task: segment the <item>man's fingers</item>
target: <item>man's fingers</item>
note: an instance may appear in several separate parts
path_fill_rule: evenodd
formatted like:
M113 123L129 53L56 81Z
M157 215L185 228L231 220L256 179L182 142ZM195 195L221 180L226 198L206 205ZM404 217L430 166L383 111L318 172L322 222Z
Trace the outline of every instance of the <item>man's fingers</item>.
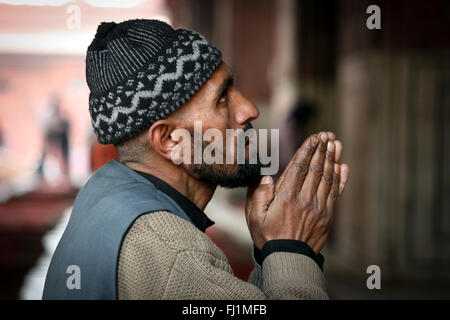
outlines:
M311 140L312 139L315 137L317 137L317 134L312 134L314 135L309 136L297 150L293 157L291 159L280 177L277 182L275 188L275 192L277 191L279 187L282 183L285 177L295 158L300 151L304 144L309 143L310 145L316 143Z
M338 164L341 158L343 149L343 145L341 141L340 140L336 140L334 141L335 145L335 159L334 161Z
M260 184L253 190L248 189L248 197L247 202L246 213L246 217L248 225L250 225L251 221L255 222L260 223L272 201L274 197L274 185L273 180L271 176L264 176L261 180Z
M245 206L246 220L248 214L252 209L253 199L253 195L256 188L256 186L249 186L247 190L247 196ZM247 221L248 223L248 220Z
M319 144L311 160L308 173L305 179L302 187L301 192L305 194L306 198L312 200L316 192L322 176L323 172L325 155L326 153L328 138L328 136L325 132L320 134Z
M339 196L341 195L347 183L349 176L349 166L346 164L342 164L341 166L340 181L339 192Z
M327 200L327 212L332 215L333 215L336 202L337 202L339 195L340 174L341 170L340 165L336 164L334 166L334 172L333 181L330 192L329 192Z
M324 168L322 178L319 184L317 194L320 206L321 207L325 206L328 195L330 191L333 180L334 172L335 145L333 141L328 141L327 150L326 152Z
M327 132L328 138L329 141L334 141L336 138L336 136L333 132L329 131Z
M288 192L292 192L292 190L298 190L300 189L307 174L311 159L311 158L319 144L319 139L317 135L313 135L306 140L298 150L285 170L277 183L275 190L276 193L282 192L283 193Z

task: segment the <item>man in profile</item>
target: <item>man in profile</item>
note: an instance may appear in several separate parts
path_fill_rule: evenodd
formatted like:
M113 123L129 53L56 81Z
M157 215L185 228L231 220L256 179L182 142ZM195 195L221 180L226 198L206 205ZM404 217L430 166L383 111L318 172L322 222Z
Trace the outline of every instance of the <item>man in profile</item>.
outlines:
M113 160L103 166L89 179L76 198L70 220L52 259L46 279L43 299L323 299L327 296L322 268L323 258L320 253L329 233L335 205L347 182L348 166L338 164L342 146L332 133L323 132L311 135L298 150L279 180L275 183L270 176L260 176L261 165L249 161L251 150L247 144L245 151L245 163L198 163L187 161L176 164L173 158L179 141L176 131L181 130L194 134L194 121L201 121L203 130L214 129L224 135L227 129L250 130L252 121L258 117L260 111L233 85L233 74L221 57L220 51L200 34L184 29L174 29L166 23L154 20L131 20L120 23L102 23L87 52L86 75L90 90L89 105L94 130L100 143L115 145L121 161ZM203 212L218 186L229 187L249 187L246 208L247 223L253 241L255 266L247 283L235 277L225 255L203 232L214 223ZM223 157L229 151L225 143L221 146Z

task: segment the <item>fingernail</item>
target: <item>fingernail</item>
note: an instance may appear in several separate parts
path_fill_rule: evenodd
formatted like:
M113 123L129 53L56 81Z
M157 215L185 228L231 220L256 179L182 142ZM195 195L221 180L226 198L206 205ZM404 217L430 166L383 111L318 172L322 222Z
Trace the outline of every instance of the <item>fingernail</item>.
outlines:
M340 173L340 165L336 164L335 165L335 173L338 174Z
M330 152L334 152L335 148L335 144L333 142L329 141L327 146L327 150Z
M270 184L272 179L271 176L264 176L262 179L260 184L262 185L266 184Z
M328 135L325 133L321 133L320 137L323 143L326 143L328 138Z
M330 140L334 140L336 138L336 134L333 132L328 132L328 133Z
M315 147L316 147L318 143L318 139L317 136L313 136L311 139L312 146Z

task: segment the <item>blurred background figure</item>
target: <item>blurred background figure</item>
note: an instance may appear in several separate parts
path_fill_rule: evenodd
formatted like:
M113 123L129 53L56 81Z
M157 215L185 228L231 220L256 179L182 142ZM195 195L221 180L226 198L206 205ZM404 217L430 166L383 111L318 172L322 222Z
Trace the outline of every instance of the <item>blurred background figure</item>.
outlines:
M81 0L77 1L25 0L18 5L8 0L0 0L0 124L3 140L3 150L0 157L0 298L39 298L47 260L59 238L77 191L93 171L117 155L113 146L99 146L92 133L88 109L88 91L85 79L85 53L100 22L142 18L158 18L175 26L195 29L213 41L222 51L224 60L232 67L238 88L260 108L260 117L254 124L255 128L280 129L281 169L307 134L324 130L333 131L344 144L343 161L351 166L351 177L345 193L338 206L331 237L322 253L325 257L324 267L332 299L450 298L450 141L450 2L446 0L360 0L317 1L313 0L129 0ZM245 191L220 189L205 210L216 223L207 232L226 253L237 276L245 280L252 266L251 243L244 217ZM48 165L48 171L66 172L73 189L57 188L38 183L37 167L50 135L54 145L49 152L61 163ZM50 96L59 107L55 115L56 125L49 135L43 133L40 120L48 109ZM381 290L369 290L366 283L369 265L378 265L381 271ZM380 7L381 29L369 29L367 8L372 4Z
M54 186L70 183L69 178L70 174L69 169L69 134L70 126L69 122L62 114L60 110L59 99L58 97L52 97L49 105L43 114L43 129L45 138L44 143L42 156L39 164L38 171L49 185Z

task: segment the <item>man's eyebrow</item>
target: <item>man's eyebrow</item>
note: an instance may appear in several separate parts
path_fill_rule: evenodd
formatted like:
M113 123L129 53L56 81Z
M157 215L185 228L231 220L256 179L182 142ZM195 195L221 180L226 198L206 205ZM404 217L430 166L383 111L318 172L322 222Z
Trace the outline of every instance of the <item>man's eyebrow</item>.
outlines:
M224 79L222 83L216 91L216 96L221 96L223 91L229 86L233 84L234 82L234 78L232 74L228 74L226 78Z

